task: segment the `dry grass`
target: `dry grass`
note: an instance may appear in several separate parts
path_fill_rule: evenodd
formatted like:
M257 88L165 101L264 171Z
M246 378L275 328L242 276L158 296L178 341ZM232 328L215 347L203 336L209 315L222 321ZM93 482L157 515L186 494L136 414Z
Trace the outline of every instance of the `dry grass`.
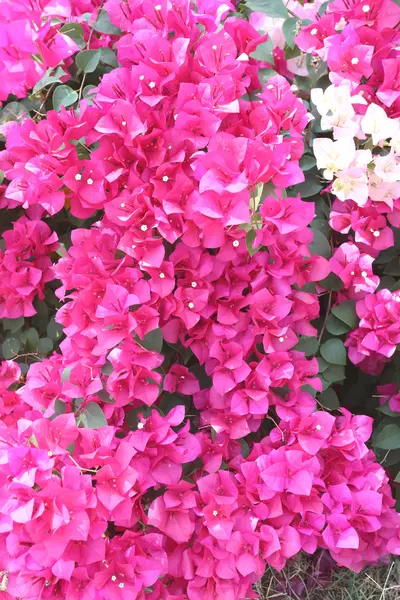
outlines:
M278 573L269 567L261 583L257 584L256 589L262 600L400 600L400 560L394 561L387 565L376 568L369 568L359 574L355 574L346 569L336 569L330 572L320 567L318 560L324 560L324 556L322 555L312 565L309 558L303 558L295 561L288 565L282 573Z

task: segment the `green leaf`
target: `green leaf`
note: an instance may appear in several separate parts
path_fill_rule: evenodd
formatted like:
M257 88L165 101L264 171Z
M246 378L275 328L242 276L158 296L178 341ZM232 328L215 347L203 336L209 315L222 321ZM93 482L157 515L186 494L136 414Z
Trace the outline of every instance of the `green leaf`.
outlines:
M110 20L108 13L103 9L103 10L98 17L96 21L93 25L93 29L98 32L108 34L115 35L119 35L123 32L119 28L113 25Z
M28 351L34 351L37 349L39 341L39 335L36 329L32 327L31 327L25 331L21 334L21 342L26 346Z
M0 125L6 122L13 121L21 120L21 117L28 112L27 108L21 103L20 103L14 101L7 104L0 112Z
M92 85L88 85L83 88L82 97L86 99L91 100L95 97L96 93L92 93L94 92L92 91L97 89L97 86Z
M327 289L333 290L334 291L338 291L342 289L343 285L343 283L341 279L334 273L330 273L326 278L320 281L320 285L321 285Z
M196 377L200 384L201 389L206 389L211 388L212 384L212 379L206 372L204 366L197 363L197 364L194 365L190 367L190 372L194 374Z
M338 335L339 336L349 332L350 328L344 323L340 319L336 318L333 314L329 314L326 324L326 328L328 332L334 335Z
M118 67L119 65L115 52L109 48L105 47L104 47L100 49L101 55L100 59L102 63L114 67Z
M52 317L47 327L47 336L52 340L56 342L60 342L59 341L62 336L63 332L63 326L59 323L56 322L54 317Z
M273 47L271 39L269 39L262 43L257 46L256 50L250 53L250 57L258 60L267 62L272 63L274 62L273 53Z
M55 417L65 413L66 411L66 407L64 402L58 399L56 399L54 405L54 410L55 412L51 419L55 418Z
M4 330L9 330L13 333L17 332L19 330L23 327L24 323L24 316L23 318L22 316L15 319L3 318L1 321Z
M345 371L343 366L341 365L330 364L328 368L323 372L323 377L327 382L331 383L338 382L342 381L345 377Z
M173 408L180 405L185 406L186 411L191 405L191 398L187 396L182 396L177 393L171 394L165 391L161 399L160 404L160 408L165 415Z
M57 67L52 75L53 68L49 68L44 75L34 87L32 94L34 95L52 83L61 82L61 78L66 75L66 74L62 67Z
M330 339L322 344L320 350L321 355L325 360L331 364L338 365L346 365L346 349L342 341L338 339Z
M292 349L299 351L304 352L306 356L310 356L315 355L318 350L318 341L316 337L301 337L296 346Z
M332 313L339 319L343 322L351 328L349 329L354 329L358 326L359 320L355 308L355 301L351 300L347 300L332 308Z
M101 50L86 50L78 53L75 60L76 64L80 70L86 73L91 73L95 71L99 63L101 56Z
M89 402L81 415L85 417L84 422L87 427L90 428L96 429L100 427L105 426L108 424L103 412L101 408L98 404L93 402Z
M256 234L255 230L251 229L246 234L246 246L250 256L252 256L262 247L260 246L256 247L258 248L253 248L253 242L256 238Z
M321 357L317 357L317 359L319 366L319 373L322 373L330 366L328 362L326 361Z
M384 405L377 407L377 410L383 414L390 417L396 418L400 415L398 414L400 413L392 411L389 406L388 403L385 403Z
M100 399L103 402L109 404L115 404L116 402L110 395L107 391L108 390L103 389L96 393L96 394Z
M385 450L389 450L396 449L400 448L400 426L395 424L388 424L378 433L374 439L373 444L378 448Z
M303 155L301 159L300 160L300 168L304 171L302 172L308 171L312 169L316 166L316 161L314 157L306 155Z
M55 90L53 96L53 106L55 110L59 112L62 106L67 108L75 103L78 99L78 93L74 90L72 90L69 86L65 85L59 85Z
M334 410L338 409L340 405L336 392L331 388L330 388L318 395L318 400L323 406L329 410Z
M314 87L315 83L322 77L327 73L327 68L326 63L322 61L319 57L311 54L306 54L306 60L307 70L309 74L311 82L312 87Z
M313 241L309 244L309 248L311 256L316 255L322 256L325 258L330 258L331 254L331 247L329 242L322 232L317 229L311 228L313 235Z
M53 342L50 338L46 337L40 339L38 345L38 352L41 354L47 354L53 350Z
M158 328L146 334L143 340L139 338L135 335L135 337L140 345L149 350L154 351L160 353L162 349L163 343L162 331Z
M3 358L7 360L13 359L18 353L20 349L21 345L20 341L18 339L10 337L3 342L2 346L2 350Z
M268 16L274 18L288 18L289 14L282 0L246 0L246 4L252 11L263 12Z
M295 48L295 38L298 27L298 23L300 23L297 18L291 17L285 20L282 26L282 31L284 35L286 42L291 48Z
M68 381L70 380L71 370L72 372L72 367L67 367L62 371L61 380L62 381Z
M274 69L264 68L263 69L259 69L258 74L259 80L261 84L262 88L263 88L268 81L273 77L277 75L277 73ZM269 184L264 184L267 185Z
M85 47L84 31L82 25L78 23L67 23L60 29L60 33L66 35L72 39L81 49Z
M292 187L291 194L295 195L299 194L303 198L307 198L312 196L318 194L324 186L320 181L316 175L308 175L305 181L296 185Z

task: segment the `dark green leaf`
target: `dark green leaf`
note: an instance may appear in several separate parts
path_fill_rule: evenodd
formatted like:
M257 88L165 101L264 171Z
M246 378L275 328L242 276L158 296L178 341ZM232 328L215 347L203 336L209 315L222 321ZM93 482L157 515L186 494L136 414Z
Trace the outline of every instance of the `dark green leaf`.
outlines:
M308 198L316 194L321 191L324 187L316 175L310 175L307 176L305 181L301 183L294 186L291 191L291 195L295 195L299 194L303 198Z
M399 276L400 274L400 256L396 256L389 260L384 270L385 275L395 276Z
M316 161L314 157L306 155L303 155L301 159L300 160L300 167L303 171L308 171L315 167L316 165Z
M318 357L317 359L319 366L319 372L322 373L330 366L328 362L323 359L322 357Z
M21 342L25 345L27 350L30 351L34 351L37 349L39 341L39 335L36 329L32 327L31 327L24 331L21 335Z
M326 324L326 328L328 332L334 335L338 335L339 336L349 332L351 328L350 328L342 321L336 317L332 313L328 316Z
M63 331L63 326L59 323L56 322L54 317L52 317L47 327L47 336L52 340L56 342L58 342L60 339L62 335Z
M76 64L80 70L86 73L91 73L95 71L99 63L101 56L101 50L86 50L78 53L75 60Z
M400 448L400 426L395 424L388 424L375 436L374 441L374 446L385 450L389 450L396 449Z
M318 395L318 401L326 408L330 410L334 410L338 409L340 405L336 392L331 388L330 388Z
M309 246L310 252L311 255L315 255L322 256L326 258L330 258L331 254L331 249L330 244L326 237L322 233L322 232L317 229L311 228L313 233L313 239Z
M345 377L345 371L343 366L341 365L330 364L328 368L323 372L323 377L327 382L332 383L342 381Z
M118 67L119 65L115 52L109 48L104 47L100 49L101 53L101 59L100 57L101 62L107 65L114 67Z
M176 393L172 394L168 393L169 392L164 392L160 402L160 407L163 413L166 414L173 408L181 405L185 406L186 411L191 405L191 398L187 396L182 396Z
M10 337L3 342L2 346L2 350L3 358L7 360L13 359L18 353L20 349L21 345L20 341L18 339Z
M321 345L320 352L323 358L328 362L335 365L346 365L346 349L342 341L335 338L327 341Z
M93 402L89 402L86 406L82 414L85 417L86 421L85 425L90 428L96 429L103 426L107 426L107 421L101 408L98 404Z
M113 25L110 20L108 13L103 9L93 26L94 30L98 32L108 34L115 35L119 35L123 32L119 28Z
M1 321L4 330L9 330L13 333L17 332L19 330L23 327L24 323L24 316L23 318L22 316L15 319L3 318Z
M55 90L53 96L53 106L56 111L60 111L62 106L67 108L73 104L78 100L78 93L74 90L72 90L69 86L65 85L59 85Z
M297 18L290 17L285 20L282 26L282 31L284 35L287 44L293 49L295 45L295 38L299 22Z
M304 352L306 356L310 356L315 355L318 350L318 341L316 337L301 337L298 342L294 349L298 351Z
M356 312L355 307L355 301L351 300L347 300L332 308L332 313L339 319L343 322L351 328L349 329L355 329L358 325L359 319Z
M82 25L78 23L67 23L60 29L60 33L64 34L71 38L81 49L85 47L84 32Z
M326 278L320 281L320 284L327 289L333 290L334 291L338 291L342 289L343 285L343 283L341 279L334 273L330 273Z
M191 367L190 368L190 372L194 374L198 380L200 384L201 389L206 389L211 388L212 384L212 377L208 376L205 370L204 366L197 363Z
M385 403L384 405L377 407L377 410L383 414L390 417L396 418L400 415L398 414L400 413L392 411L389 406L388 403Z
M158 328L146 334L143 340L135 336L139 344L148 350L154 351L160 353L163 345L163 340L162 333L161 329Z
M287 10L282 0L246 0L247 7L254 11L261 12L265 13L268 17L277 18L282 18L286 19L289 15Z
M50 353L53 349L53 342L50 338L46 337L40 339L38 345L38 352L41 354L46 354Z
M114 399L110 395L107 391L107 390L104 389L97 392L97 395L102 402L109 404L114 404L116 403Z

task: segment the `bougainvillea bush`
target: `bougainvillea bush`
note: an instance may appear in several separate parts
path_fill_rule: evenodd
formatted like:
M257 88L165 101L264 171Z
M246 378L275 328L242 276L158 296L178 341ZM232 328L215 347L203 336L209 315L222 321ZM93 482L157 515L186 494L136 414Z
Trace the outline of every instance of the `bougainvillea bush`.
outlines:
M2 0L0 13L1 185L0 315L2 361L0 365L0 598L87 600L240 600L257 597L252 587L268 565L279 570L297 553L327 549L338 565L358 571L400 552L400 517L396 509L396 478L400 468L400 252L400 6L398 0L337 0L302 4L297 0L249 0L236 4L227 0L62 0L24 1Z

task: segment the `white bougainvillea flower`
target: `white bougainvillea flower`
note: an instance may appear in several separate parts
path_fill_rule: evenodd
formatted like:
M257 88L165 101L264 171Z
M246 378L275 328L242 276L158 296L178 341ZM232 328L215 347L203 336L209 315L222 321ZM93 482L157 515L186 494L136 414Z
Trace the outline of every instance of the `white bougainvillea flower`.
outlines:
M311 99L321 116L321 129L326 130L333 129L335 140L344 137L353 137L357 134L359 127L359 120L353 108L353 104L366 104L366 100L361 95L351 96L351 90L349 86L345 84L338 86L329 86L325 91L321 88L311 89Z
M393 150L385 156L377 156L374 158L375 168L375 174L379 176L380 178L386 182L400 182L400 154L395 153Z
M364 116L361 121L361 128L364 134L370 135L372 136L372 140L375 145L382 141L392 137L397 128L397 123L392 119L388 117L385 110L381 107L375 104L370 104Z
M317 161L317 167L323 171L323 176L328 180L332 180L335 173L342 171L348 168L355 158L356 152L355 144L352 138L345 138L334 141L328 138L318 138L314 140L313 147L313 151Z
M354 201L359 206L365 206L368 200L368 178L365 170L361 167L351 167L346 171L342 172L334 182L332 188L332 193L336 195L339 200L344 201L350 199Z

